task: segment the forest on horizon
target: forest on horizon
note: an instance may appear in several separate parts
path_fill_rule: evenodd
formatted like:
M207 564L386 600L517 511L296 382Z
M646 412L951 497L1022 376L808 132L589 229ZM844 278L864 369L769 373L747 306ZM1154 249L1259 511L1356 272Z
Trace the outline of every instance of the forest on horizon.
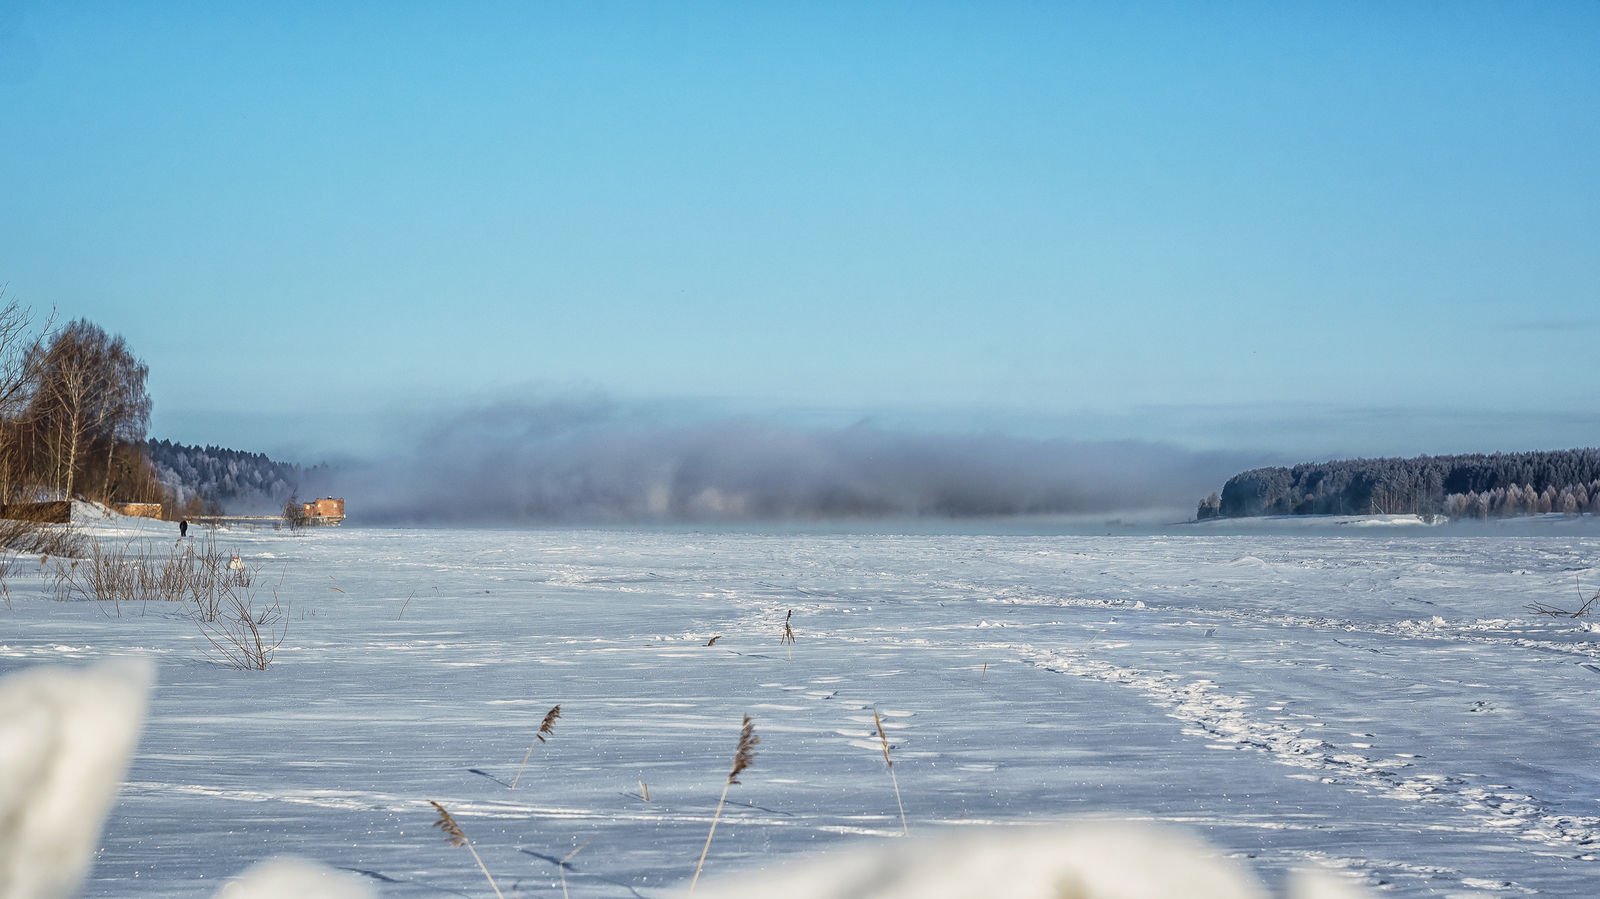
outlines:
M1487 519L1551 513L1600 515L1600 448L1581 448L1553 451L1338 460L1249 470L1230 477L1221 491L1199 502L1197 519L1284 515L1414 514L1426 517L1445 516L1451 519Z

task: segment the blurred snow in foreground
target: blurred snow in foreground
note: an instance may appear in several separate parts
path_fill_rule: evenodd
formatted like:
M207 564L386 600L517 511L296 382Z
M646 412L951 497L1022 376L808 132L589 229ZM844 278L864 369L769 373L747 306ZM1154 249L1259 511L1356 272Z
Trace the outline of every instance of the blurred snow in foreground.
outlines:
M49 899L73 895L89 868L103 823L140 736L154 666L143 659L125 659L76 670L51 667L34 668L0 679L0 848L0 897L7 899Z
M126 771L142 728L155 667L146 659L120 659L79 670L45 665L0 678L0 899L60 899L74 895L94 859L95 843ZM323 866L294 859L275 859L256 865L217 891L225 899L365 899L374 895L364 882Z
M322 865L294 858L275 858L254 865L238 877L225 884L215 895L219 899L372 899L376 894L368 885L358 878Z
M1265 899L1267 893L1248 872L1208 845L1174 829L1107 820L1085 819L1069 825L1055 827L972 829L957 836L881 843L873 847L816 855L793 863L719 879L700 894L707 899L737 899L754 895L772 899L958 899L991 893L1019 899ZM1360 899L1367 894L1352 882L1320 873L1297 873L1290 885L1289 899Z

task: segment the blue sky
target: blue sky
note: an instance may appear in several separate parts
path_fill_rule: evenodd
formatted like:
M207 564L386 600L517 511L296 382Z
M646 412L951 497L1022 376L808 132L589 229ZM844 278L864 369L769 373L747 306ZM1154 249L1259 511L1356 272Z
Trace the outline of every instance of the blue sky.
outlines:
M150 365L156 436L297 455L374 452L411 422L471 404L596 396L659 417L739 416L1087 439L1129 438L1300 456L1549 448L1600 442L1600 7L1592 3L932 4L541 4L23 3L0 3L0 278L13 298L121 332Z

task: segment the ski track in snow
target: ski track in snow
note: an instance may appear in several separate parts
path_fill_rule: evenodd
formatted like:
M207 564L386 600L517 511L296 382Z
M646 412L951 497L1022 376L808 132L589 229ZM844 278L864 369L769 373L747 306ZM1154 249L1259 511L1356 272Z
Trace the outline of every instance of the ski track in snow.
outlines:
M1448 805L1477 814L1487 827L1559 848L1588 847L1600 840L1600 817L1556 814L1532 795L1473 788L1463 779L1440 774L1402 773L1416 765L1405 758L1372 759L1357 753L1339 753L1337 747L1306 733L1309 728L1253 719L1246 712L1253 702L1221 692L1217 684L1205 679L1186 681L1181 675L1124 668L1082 652L1049 651L1026 644L991 643L988 648L1015 654L1053 672L1124 685L1173 710L1172 716L1193 726L1184 732L1227 742L1222 748L1254 749L1272 755L1280 764L1322 771L1321 775L1293 775L1326 783L1367 787L1390 799ZM1267 619L1230 610L1178 608L1161 611L1183 611L1234 623L1391 636L1402 636L1481 645L1508 646L1584 657L1581 667L1600 674L1600 643L1504 638L1472 632L1511 628L1510 620L1494 620L1452 625L1440 616L1428 621L1407 620L1390 625L1374 625L1342 619L1276 614ZM1039 601L1039 605L1096 607L1127 612L1158 608L1127 600L1055 599Z
M1362 786L1393 800L1447 805L1473 813L1491 830L1515 833L1523 838L1562 848L1593 845L1600 836L1600 817L1554 814L1534 796L1473 788L1460 778L1410 771L1416 764L1404 758L1370 758L1359 754L1338 752L1338 747L1306 733L1309 728L1253 719L1246 713L1252 702L1222 692L1209 680L1187 680L1180 675L1127 669L1085 654L1043 650L1024 644L990 644L991 648L1013 653L1050 671L1126 686L1172 710L1171 716L1191 726L1183 732L1213 740L1214 748L1251 749L1270 754L1281 764L1320 772L1293 776L1329 784Z

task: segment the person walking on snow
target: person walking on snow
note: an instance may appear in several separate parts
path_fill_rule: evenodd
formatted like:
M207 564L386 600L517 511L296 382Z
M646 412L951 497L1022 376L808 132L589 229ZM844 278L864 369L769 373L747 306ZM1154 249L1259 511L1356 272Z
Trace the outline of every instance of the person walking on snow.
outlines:
M179 526L180 528L180 538L186 537L188 526L187 519L180 520Z

